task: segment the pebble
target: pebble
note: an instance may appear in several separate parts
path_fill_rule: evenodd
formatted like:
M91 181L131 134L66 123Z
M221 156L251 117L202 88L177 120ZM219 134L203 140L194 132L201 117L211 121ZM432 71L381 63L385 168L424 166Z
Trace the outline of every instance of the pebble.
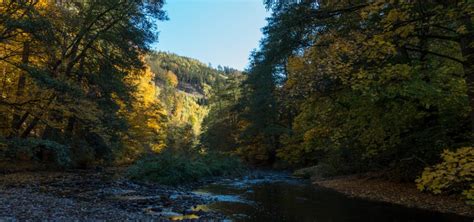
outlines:
M183 188L176 188L154 184L136 183L120 176L111 181L103 178L104 174L109 173L107 168L99 171L63 172L56 173L46 172L18 173L0 175L0 221L85 221L107 220L105 221L142 220L148 221L153 220L166 221L173 217L185 220L194 219L198 215L207 220L221 221L225 217L215 212L195 212L191 210L193 206L205 204L212 202L209 198L203 198ZM182 214L176 212L184 212Z

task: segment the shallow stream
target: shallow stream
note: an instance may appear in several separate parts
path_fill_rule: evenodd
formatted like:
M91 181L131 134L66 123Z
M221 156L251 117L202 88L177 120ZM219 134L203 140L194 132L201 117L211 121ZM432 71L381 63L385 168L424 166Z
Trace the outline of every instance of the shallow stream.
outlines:
M440 221L452 222L471 221L470 219L448 214L443 214L424 210L409 208L391 204L361 200L347 197L332 190L312 185L308 181L295 179L284 173L265 173L255 176L248 176L241 179L219 181L196 189L193 193L216 200L208 205L198 205L193 211L216 211L225 215L232 221L296 221L300 222L307 221L329 222L350 221L359 221L363 222L372 221L427 221L431 222Z

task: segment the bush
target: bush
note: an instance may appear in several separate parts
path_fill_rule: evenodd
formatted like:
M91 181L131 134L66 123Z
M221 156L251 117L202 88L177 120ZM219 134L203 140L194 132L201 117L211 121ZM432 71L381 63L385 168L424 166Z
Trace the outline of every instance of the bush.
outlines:
M461 148L453 152L446 150L443 152L442 157L443 161L435 166L426 168L420 177L416 180L418 189L431 192L435 194L446 193L462 193L472 204L474 200L474 147L466 147L465 148Z
M69 146L66 146L49 140L35 139L20 139L14 138L12 139L1 139L1 143L5 144L7 148L4 152L4 156L11 159L27 160L44 161L53 161L56 165L64 167L71 165L71 155L69 150ZM52 160L48 159L51 154Z
M74 140L72 147L71 145L72 161L73 162L72 166L78 168L87 168L88 166L92 166L96 161L96 157L94 148L90 146L83 140L76 139L78 140Z
M150 181L168 185L174 185L182 183L193 182L200 180L207 177L216 176L223 176L242 173L244 168L238 159L233 157L220 154L201 154L195 153L191 154L177 153L166 151L164 153L146 157L140 160L128 170L128 175L131 179L145 181Z

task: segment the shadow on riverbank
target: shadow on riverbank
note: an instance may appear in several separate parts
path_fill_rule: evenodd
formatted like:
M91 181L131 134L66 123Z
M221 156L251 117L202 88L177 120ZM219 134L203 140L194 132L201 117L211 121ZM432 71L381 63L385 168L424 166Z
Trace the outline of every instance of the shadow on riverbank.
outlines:
M375 201L387 202L413 208L417 208L435 211L445 213L452 213L474 218L474 206L467 204L464 198L460 195L435 195L427 193L423 193L416 189L416 185L413 183L406 183L390 181L371 177L367 175L351 175L327 179L322 179L314 180L313 184L334 190L352 197L360 198Z

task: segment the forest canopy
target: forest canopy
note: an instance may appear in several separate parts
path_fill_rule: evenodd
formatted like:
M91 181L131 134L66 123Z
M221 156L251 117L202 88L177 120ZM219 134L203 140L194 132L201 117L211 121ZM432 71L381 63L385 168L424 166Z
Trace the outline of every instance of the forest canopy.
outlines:
M201 130L201 123L208 110L206 103L212 86L225 77L226 73L239 72L234 69L219 66L219 71L196 60L169 53L151 51L151 46L158 38L156 21L168 19L162 8L164 1L129 1L117 0L95 1L68 1L62 2L42 0L38 1L4 1L0 6L0 110L0 158L53 162L63 166L86 166L96 163L129 162L146 153L158 152L167 147L194 147Z
M234 150L251 163L295 167L321 165L329 175L385 170L401 178L413 180L426 167L439 162L443 151L472 146L474 114L473 49L473 4L469 1L430 1L424 2L388 1L266 1L267 6L272 12L259 49L253 52L246 77L240 89L240 99L229 108L228 117L237 115L236 124L227 129L231 132Z
M158 37L157 21L168 19L161 0L149 1L137 0L64 1L39 0L35 1L2 1L0 7L0 159L28 161L52 162L63 167L85 167L104 164L131 163L144 156L153 156L150 162L142 159L134 172L144 177L156 173L173 174L161 169L179 168L197 178L203 175L226 174L217 168L234 168L211 158L214 153L237 155L249 165L291 169L318 165L325 176L329 176L377 171L396 179L418 181L420 189L438 192L463 190L472 198L474 122L474 33L473 24L474 4L471 0L427 1L322 1L312 0L290 1L265 0L264 4L271 13L259 48L251 53L249 67L243 72L224 66L212 67L195 59L150 49ZM235 162L226 158L215 157L223 162ZM165 178L170 181L183 181L179 178ZM180 153L176 157L165 152Z

